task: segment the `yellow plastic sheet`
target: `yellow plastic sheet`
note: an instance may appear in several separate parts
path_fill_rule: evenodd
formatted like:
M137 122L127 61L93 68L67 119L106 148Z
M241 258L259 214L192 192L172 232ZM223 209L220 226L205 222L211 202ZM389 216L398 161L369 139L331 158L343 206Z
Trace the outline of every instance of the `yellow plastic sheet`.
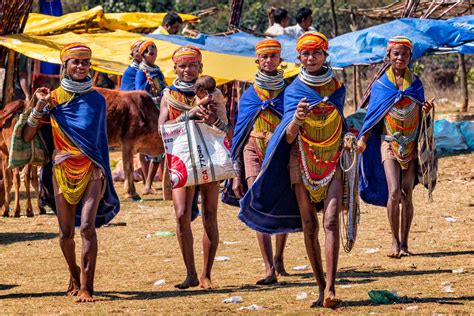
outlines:
M161 69L169 84L175 76L171 58L172 53L180 46L169 42L153 39L125 31L116 31L108 33L84 34L67 33L59 35L37 36L22 34L18 34L0 37L0 45L7 47L34 59L59 64L59 52L62 47L71 42L83 42L91 47L93 55L92 61L93 69L107 73L121 75L130 62L130 53L129 48L132 43L139 39L153 40L158 48L158 57L156 63ZM252 82L257 69L254 58L223 54L206 51L202 51L203 57L203 74L213 76L219 85L233 80ZM288 62L288 66L285 70L285 77L294 76L299 72L296 65Z
M101 29L114 30L121 30L130 31L140 29L148 29L159 28L166 13L104 13L102 6L97 6L87 11L76 12L57 17L35 13L30 13L25 28L24 33L32 35L42 35L62 33L72 31L83 33L89 30L97 30ZM198 17L190 14L179 14L185 23L194 23L199 21Z

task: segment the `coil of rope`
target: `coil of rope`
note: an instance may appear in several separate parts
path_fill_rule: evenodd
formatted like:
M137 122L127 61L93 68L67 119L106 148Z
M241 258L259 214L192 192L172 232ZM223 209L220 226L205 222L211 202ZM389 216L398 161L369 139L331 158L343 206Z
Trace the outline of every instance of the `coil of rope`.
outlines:
M340 160L339 161L342 173L343 193L342 209L340 213L340 218L342 225L340 234L343 247L346 252L350 252L355 244L357 233L357 227L359 223L360 215L358 189L358 171L357 164L358 160L357 141L356 137L351 133L346 133L344 137L344 143L349 145L347 149L345 145L341 151Z

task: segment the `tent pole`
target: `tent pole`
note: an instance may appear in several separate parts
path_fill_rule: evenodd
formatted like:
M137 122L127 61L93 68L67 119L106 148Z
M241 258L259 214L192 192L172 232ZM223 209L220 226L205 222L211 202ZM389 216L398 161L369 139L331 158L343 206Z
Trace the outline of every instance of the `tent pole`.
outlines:
M461 111L463 112L467 112L468 108L468 92L467 79L465 61L464 54L459 53L458 55L459 61L459 66L460 82L461 86L462 104Z
M352 65L353 71L353 99L354 111L357 111L358 102L357 89L358 82L357 81L357 67L355 64L353 67Z

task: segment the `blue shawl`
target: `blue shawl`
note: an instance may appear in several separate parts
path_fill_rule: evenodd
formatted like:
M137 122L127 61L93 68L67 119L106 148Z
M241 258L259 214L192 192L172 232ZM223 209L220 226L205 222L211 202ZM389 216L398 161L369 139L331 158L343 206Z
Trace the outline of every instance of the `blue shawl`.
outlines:
M256 92L252 84L243 94L241 98L236 120L237 120L232 141L231 155L234 161L237 161L242 155L243 148L248 139L257 118L264 109L269 108L281 119L284 110L283 103L284 94L282 90L275 99L262 101ZM224 188L221 199L225 203L234 206L239 206L239 200L234 194L232 190L232 185L233 179L229 179L225 181ZM245 180L245 169L241 167L240 174L242 181L244 192L248 190L247 184Z
M373 85L368 106L368 111L358 138L370 131L370 136L367 141L365 150L359 162L359 193L361 198L367 203L380 206L386 206L388 199L388 188L381 158L381 135L383 131L383 124L378 124L381 122L392 106L401 100L405 96L420 104L424 103L424 90L421 82L417 77L406 90L400 90L390 81L385 73L381 78L376 81Z
M124 71L121 82L120 89L122 91L129 91L136 90L135 87L135 80L138 69L134 67L130 66L129 65L125 71Z
M63 132L77 147L84 154L98 167L100 168L105 178L105 192L99 204L95 222L95 226L99 227L110 222L116 216L120 209L120 203L114 187L109 162L109 154L106 124L106 105L104 97L96 91L93 91L74 98L66 105L60 104L53 108L50 113L54 118ZM50 161L43 169L41 176L41 185L46 187L42 189L42 201L52 208L56 213L56 206L54 200L54 193L52 185L52 158ZM42 132L42 136L49 139L47 152L52 156L52 134L45 135L44 131L50 132L51 127L47 126ZM76 227L81 226L82 200L77 206L75 217L75 223Z
M149 93L151 93L151 88L144 71L140 69L138 69L136 73L135 82L135 90L144 90L148 92ZM164 76L161 71L157 67L157 71L149 72L151 78L153 79L158 78L159 82L159 90L161 91L166 87L165 80Z
M284 109L283 103L284 93L280 93L278 96L271 100L262 101L256 92L252 84L243 94L240 100L237 119L232 142L231 154L233 159L236 160L241 154L246 141L249 135L252 130L256 120L260 113L267 108L271 110L281 119Z
M280 123L270 139L261 171L255 182L240 201L241 210L238 217L249 227L260 232L270 234L285 233L301 231L302 227L300 213L295 195L291 185L288 167L291 145L286 142L285 138L287 125L292 121L297 105L304 96L309 104L317 104L324 102L334 105L343 119L344 128L346 126L343 114L343 109L345 98L345 89L343 85L327 98L321 97L315 90L296 78L286 89L284 95L284 114Z

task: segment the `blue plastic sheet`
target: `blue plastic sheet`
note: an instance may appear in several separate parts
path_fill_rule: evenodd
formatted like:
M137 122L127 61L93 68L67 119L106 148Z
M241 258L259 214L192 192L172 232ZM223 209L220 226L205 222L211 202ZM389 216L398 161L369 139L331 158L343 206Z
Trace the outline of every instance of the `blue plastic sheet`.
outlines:
M450 47L458 49L467 54L474 53L474 44L465 44L474 41L474 14L448 20L441 20L404 18L342 35L330 40L330 57L333 67L344 67L361 64L370 64L382 61L385 55L386 46L389 38L399 35L405 35L414 42L413 61L427 53L435 51L442 47ZM255 44L263 38L241 32L227 36L216 36L200 34L197 38L191 38L173 35L157 35L149 34L148 36L180 45L193 45L205 50L219 53L246 56L255 56ZM282 44L282 56L285 61L292 62L297 62L296 39L286 36L280 36L276 37Z
M440 156L456 154L458 152L467 151L469 148L461 131L459 127L462 122L450 122L444 119L442 120L435 121L434 128L435 139L437 154Z
M465 140L466 144L470 150L474 150L474 122L472 121L466 121L462 122L459 122L458 126L461 133Z

